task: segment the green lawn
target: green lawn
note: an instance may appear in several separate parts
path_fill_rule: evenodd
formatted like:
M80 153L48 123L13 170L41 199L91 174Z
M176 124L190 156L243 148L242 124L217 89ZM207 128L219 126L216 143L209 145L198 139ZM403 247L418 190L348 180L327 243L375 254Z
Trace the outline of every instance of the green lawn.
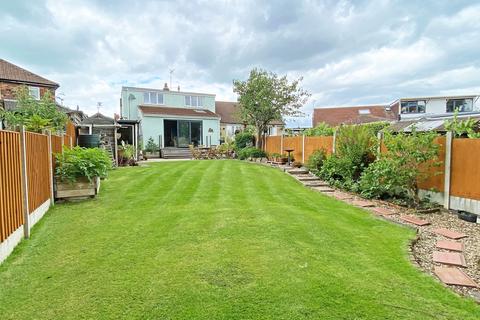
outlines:
M413 231L375 218L369 213L309 190L278 170L257 165L235 161L188 161L151 164L147 167L123 168L112 172L109 180L104 182L100 196L96 200L56 205L34 229L32 238L22 243L15 252L0 268L0 319L320 319L480 319L480 308L471 300L458 297L431 277L417 270L408 260L407 249L409 241L414 235Z

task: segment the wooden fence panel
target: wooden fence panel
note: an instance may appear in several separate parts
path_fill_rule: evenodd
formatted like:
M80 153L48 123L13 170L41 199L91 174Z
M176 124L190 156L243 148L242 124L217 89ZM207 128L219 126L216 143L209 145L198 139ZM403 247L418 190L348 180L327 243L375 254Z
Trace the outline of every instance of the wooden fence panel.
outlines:
M295 150L291 153L295 159L295 161L302 161L302 141L303 137L301 136L296 136L294 137L284 137L283 148L283 153L287 155L286 149L292 149Z
M451 170L451 174L450 195L458 197L471 199L480 200L480 139L453 139L452 147Z
M28 194L29 212L31 213L50 198L50 189L51 181L50 177L49 158L50 157L48 143L48 136L30 132L26 132L26 155L28 184Z
M309 157L316 151L322 149L326 151L328 155L333 153L333 136L316 136L312 137L306 136L305 139L305 162L308 162Z
M68 121L66 125L66 137L68 137L68 140L64 143L70 147L72 147L76 146L77 135L76 134L76 128L74 124L70 121Z
M423 172L426 173L426 178L422 179L418 181L418 185L419 189L429 190L432 189L439 193L444 191L445 174L444 176L445 168L444 164L446 148L445 149L446 141L445 136L435 138L435 143L439 144L439 152L438 159L434 161L440 165L436 166L428 166L430 167Z
M281 154L281 136L267 136L266 139L265 151L270 154L274 153L278 153Z
M22 186L21 167L21 150L20 135L18 132L0 131L0 244L24 223L23 210Z
M61 136L51 135L51 139L52 157L52 166L54 170L55 168L55 154L63 152L62 151L62 138Z

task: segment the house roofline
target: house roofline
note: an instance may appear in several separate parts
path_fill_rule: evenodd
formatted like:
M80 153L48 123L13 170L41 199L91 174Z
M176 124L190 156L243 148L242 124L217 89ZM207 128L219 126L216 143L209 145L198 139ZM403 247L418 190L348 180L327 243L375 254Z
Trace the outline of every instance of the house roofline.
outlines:
M136 87L126 86L122 86L122 92L125 91L137 91L148 92L152 91L164 93L168 93L178 95L195 95L202 96L215 97L216 95L217 94L213 94L194 92L179 91L169 90L158 89L152 88Z

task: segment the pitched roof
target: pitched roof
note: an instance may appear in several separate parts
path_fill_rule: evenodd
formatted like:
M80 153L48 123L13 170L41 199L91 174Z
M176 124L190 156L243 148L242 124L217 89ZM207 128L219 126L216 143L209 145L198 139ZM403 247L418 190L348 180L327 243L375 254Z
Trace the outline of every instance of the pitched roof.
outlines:
M31 84L39 84L45 86L58 88L59 84L44 78L20 67L2 59L0 59L0 81L2 80L10 82L22 83Z
M234 124L244 124L238 117L236 113L239 106L238 102L215 101L215 108L216 112L221 118L221 123ZM283 121L274 120L269 124L273 125L284 125Z
M354 106L350 107L316 108L314 109L313 118L313 127L320 123L324 122L332 126L336 126L342 124L357 124L384 121L391 121L396 120L396 116L394 112L386 110L387 106L383 105L376 105L374 106Z
M88 125L92 124L95 125L112 125L112 127L115 123L114 119L106 116L98 112L98 113L95 114L83 120L80 124L81 125Z
M194 109L186 108L164 107L156 107L140 105L139 107L141 111L145 114L152 115L157 115L191 117L219 118L219 115L209 110L205 109Z

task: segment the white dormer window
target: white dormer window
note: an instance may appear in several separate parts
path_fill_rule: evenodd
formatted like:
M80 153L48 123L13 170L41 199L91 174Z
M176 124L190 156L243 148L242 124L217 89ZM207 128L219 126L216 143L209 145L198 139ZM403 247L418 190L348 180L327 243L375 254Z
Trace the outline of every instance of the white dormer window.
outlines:
M185 96L185 105L191 107L203 107L203 97L201 96Z
M163 105L164 103L164 98L163 93L151 92L144 92L144 103L147 104L156 104Z
M29 92L30 96L36 100L40 100L40 89L39 87L35 87L29 86L28 89L29 87Z
M362 109L358 110L358 113L361 115L366 115L370 114L370 110L368 109Z

